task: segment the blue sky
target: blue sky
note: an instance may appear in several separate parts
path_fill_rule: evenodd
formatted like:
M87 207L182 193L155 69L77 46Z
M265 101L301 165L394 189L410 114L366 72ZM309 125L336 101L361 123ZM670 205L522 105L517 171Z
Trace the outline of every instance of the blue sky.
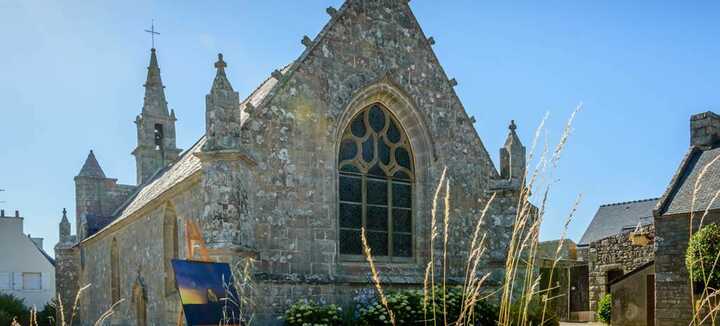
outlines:
M689 115L710 109L720 110L720 3L709 1L470 1L444 1L414 0L410 3L425 32L436 39L435 51L448 74L460 81L456 89L468 112L477 118L476 128L495 163L511 118L517 121L522 139L529 145L536 127L546 112L551 112L547 126L551 141L558 139L566 119L579 102L585 103L559 167L553 176L556 181L542 234L543 239L556 238L577 194L585 195L570 231L570 237L577 241L600 204L660 196L689 144ZM187 149L204 131L204 97L211 85L217 52L224 52L231 83L244 96L275 69L297 58L303 48L300 42L304 34L314 37L329 19L324 8L341 5L341 0L285 1L136 1L0 0L0 119L2 127L0 171L0 206L9 211L21 209L27 234L46 237L45 249L52 253L62 208L67 207L74 222L74 179L90 149L94 150L106 174L124 183L134 183L135 116L140 112L151 40L144 30L154 18L160 34L156 44L169 104L177 113L178 146Z

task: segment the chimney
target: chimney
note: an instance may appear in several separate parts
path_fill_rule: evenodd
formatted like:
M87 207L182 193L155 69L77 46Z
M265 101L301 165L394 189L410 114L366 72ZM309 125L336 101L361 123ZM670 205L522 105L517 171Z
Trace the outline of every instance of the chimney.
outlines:
M42 249L43 247L43 241L44 239L40 237L30 237L31 241L38 247Z
M720 143L720 116L713 112L709 111L693 115L690 120L691 130L691 145L701 147L711 147Z

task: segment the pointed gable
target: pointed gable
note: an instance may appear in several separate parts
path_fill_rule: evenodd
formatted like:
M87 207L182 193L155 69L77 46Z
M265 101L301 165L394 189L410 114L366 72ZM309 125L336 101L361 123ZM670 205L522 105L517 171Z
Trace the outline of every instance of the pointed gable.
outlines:
M460 141L464 143L461 156L472 157L472 161L483 166L482 173L494 179L498 175L483 144L463 106L453 88L457 83L448 77L439 62L428 39L422 30L406 1L345 1L339 10L328 9L331 19L314 39L305 36L300 42L307 48L282 74L272 74L279 79L255 107L260 108L245 121L250 123L249 129L260 131L268 130L255 117L283 114L278 109L284 109L291 112L283 113L291 117L299 112L307 120L309 114L317 117L328 116L332 119L337 119L355 96L364 89L384 80L396 86L419 114L421 121L427 128L436 145L444 141L450 143ZM323 129L326 125L322 124L318 128Z
M78 175L80 177L87 177L104 178L106 177L95 156L92 150L91 150L86 159Z

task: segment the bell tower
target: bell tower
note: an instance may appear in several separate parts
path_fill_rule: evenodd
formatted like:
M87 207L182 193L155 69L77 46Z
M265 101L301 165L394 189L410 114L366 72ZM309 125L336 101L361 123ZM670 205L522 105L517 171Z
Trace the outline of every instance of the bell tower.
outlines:
M156 53L156 49L152 48L146 81L144 85L145 90L144 103L141 114L137 116L135 123L137 127L137 148L131 153L136 157L137 185L145 183L159 170L177 160L181 151L176 145L175 123L176 119L174 111L168 109Z

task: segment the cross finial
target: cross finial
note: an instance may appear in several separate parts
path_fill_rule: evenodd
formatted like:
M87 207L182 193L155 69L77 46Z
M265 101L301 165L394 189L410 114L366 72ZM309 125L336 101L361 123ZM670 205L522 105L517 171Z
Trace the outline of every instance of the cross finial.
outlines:
M510 130L514 130L513 131L517 129L517 127L514 121L515 120L511 120L509 127Z
M228 66L227 65L225 61L224 62L222 53L219 53L218 56L218 60L214 65L215 68L219 70L217 71L220 72L224 73L224 68Z
M154 26L154 20L152 20L151 26L151 30L145 29L145 33L146 32L151 34L152 45L152 49L156 48L155 47L154 41L155 35L160 35L160 33L155 31Z
M63 208L62 215L63 213L63 217L66 217L67 212L66 208Z

